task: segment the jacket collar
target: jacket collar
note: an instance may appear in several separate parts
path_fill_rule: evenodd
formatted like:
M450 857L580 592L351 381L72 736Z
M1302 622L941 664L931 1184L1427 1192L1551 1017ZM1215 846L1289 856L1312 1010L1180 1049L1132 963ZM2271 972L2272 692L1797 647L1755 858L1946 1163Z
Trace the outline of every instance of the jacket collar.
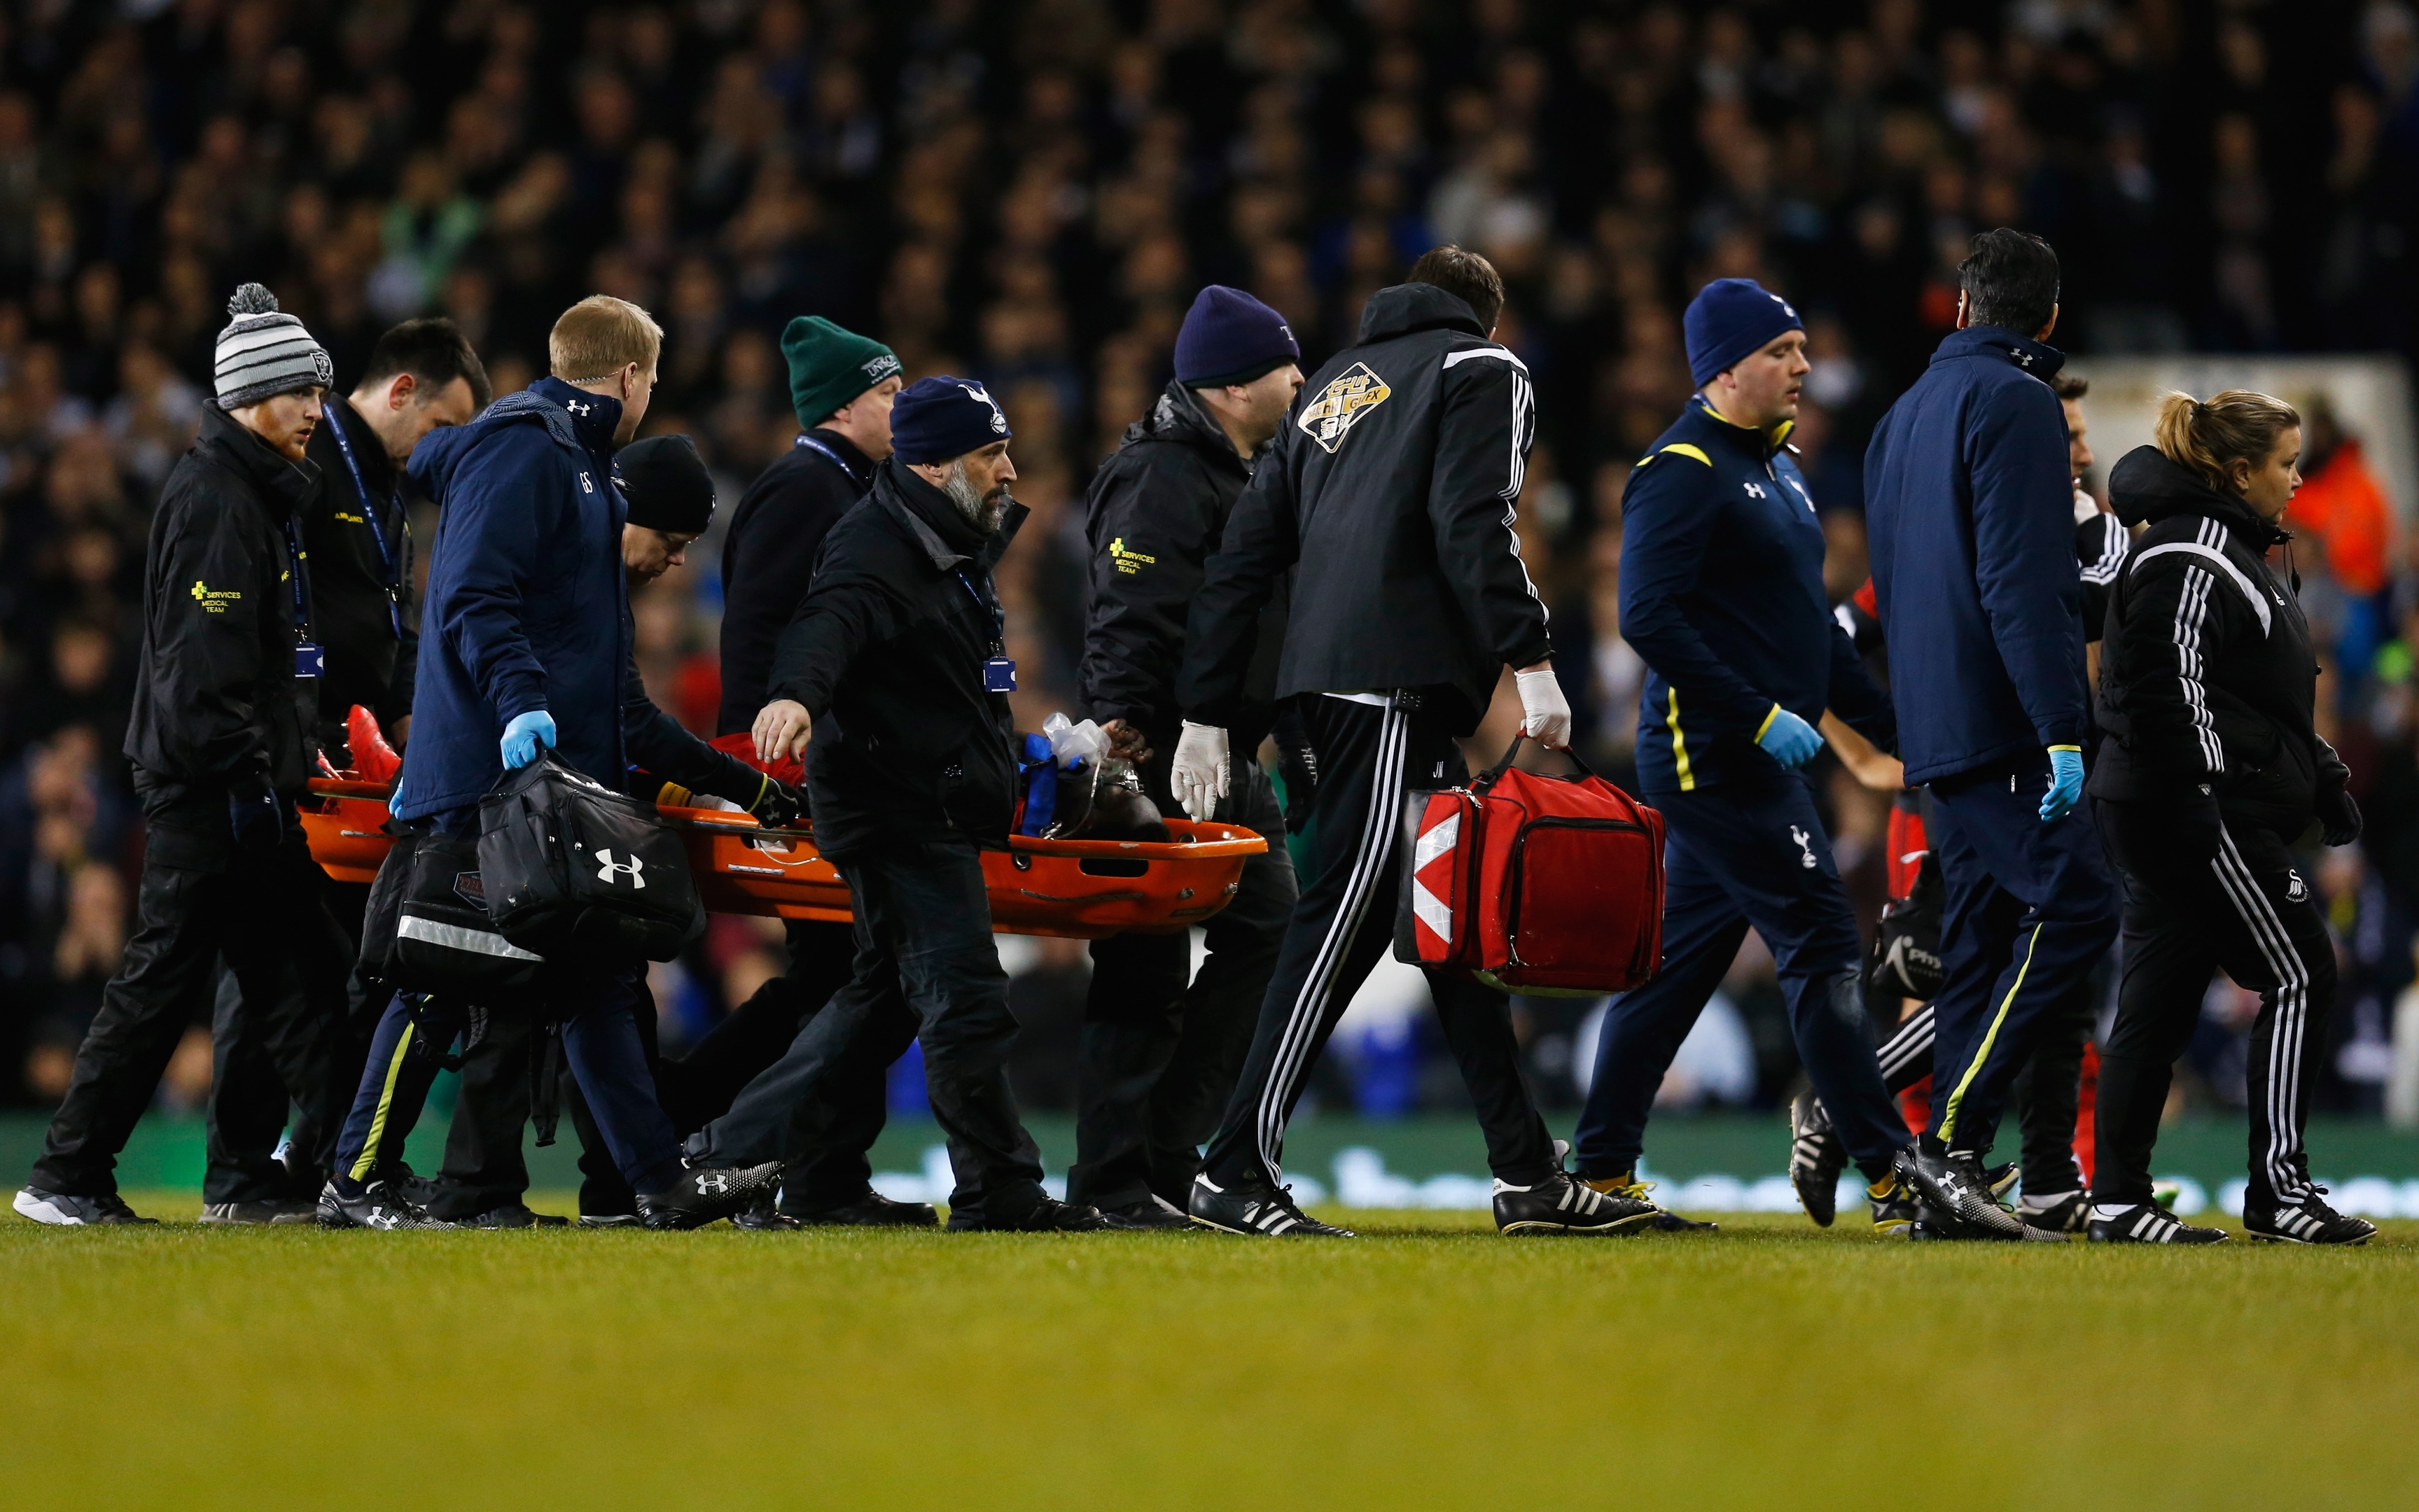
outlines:
M1447 329L1484 338L1487 335L1468 302L1434 285L1415 283L1388 286L1372 294L1364 307L1355 344L1364 345L1423 330Z
M298 463L287 459L212 401L203 404L197 447L209 452L248 484L273 517L283 521L309 501L319 484L320 472L316 465L307 460Z
M2290 532L2260 517L2240 496L2210 488L2197 475L2173 462L2153 446L2139 446L2120 459L2109 473L2110 499L2121 522L2127 525L2155 522L2180 515L2196 515L2215 520L2242 541L2254 556L2263 555L2269 548L2291 540Z
M1954 331L1943 339L1930 361L1935 363L1959 357L1990 356L2008 363L2046 382L2064 365L2065 355L2056 347L2022 335L2009 328L1993 325L1976 325Z
M947 495L893 459L888 457L879 467L873 491L893 516L902 521L937 571L955 572L979 561L988 539L959 513Z
M817 425L801 434L801 444L809 438L839 459L842 468L849 475L853 484L862 488L868 484L876 464L849 439L836 431Z
M1704 419L1718 434L1743 451L1749 452L1760 461L1767 458L1781 449L1794 430L1795 420L1784 420L1764 430L1740 424L1722 416L1703 395L1700 393L1692 399L1690 408Z
M596 394L549 376L533 382L527 392L562 409L571 418L573 428L581 445L601 458L609 458L615 451L614 438L623 409L622 401L608 395Z
M360 469L363 485L375 492L392 490L399 480L380 438L372 430L367 420L347 398L331 392L324 400L327 425L341 426L351 447L351 457Z
M1121 445L1148 440L1176 442L1192 446L1227 467L1239 469L1248 477L1253 465L1239 455L1225 431L1193 389L1172 378L1148 415L1129 427L1122 439Z

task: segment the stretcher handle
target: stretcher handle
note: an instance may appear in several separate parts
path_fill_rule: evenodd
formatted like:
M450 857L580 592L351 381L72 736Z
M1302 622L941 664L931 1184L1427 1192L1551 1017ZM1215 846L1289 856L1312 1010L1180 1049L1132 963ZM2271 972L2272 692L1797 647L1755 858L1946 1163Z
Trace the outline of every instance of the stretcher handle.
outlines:
M1511 767L1519 748L1529 739L1524 731L1517 733L1500 761L1481 773L1471 783L1472 791L1484 791L1492 785ZM1559 748L1555 753L1565 757L1580 775L1592 779L1598 777L1579 754L1575 747ZM1554 750L1541 745L1542 749Z

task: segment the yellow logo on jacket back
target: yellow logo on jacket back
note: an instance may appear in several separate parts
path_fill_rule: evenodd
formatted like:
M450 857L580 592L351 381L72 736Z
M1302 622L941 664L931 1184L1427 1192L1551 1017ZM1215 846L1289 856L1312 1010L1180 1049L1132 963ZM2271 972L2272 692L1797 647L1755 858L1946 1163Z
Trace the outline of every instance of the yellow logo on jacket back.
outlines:
M1362 417L1391 397L1391 388L1364 363L1356 363L1332 381L1302 412L1296 424L1330 454L1336 452L1349 428Z

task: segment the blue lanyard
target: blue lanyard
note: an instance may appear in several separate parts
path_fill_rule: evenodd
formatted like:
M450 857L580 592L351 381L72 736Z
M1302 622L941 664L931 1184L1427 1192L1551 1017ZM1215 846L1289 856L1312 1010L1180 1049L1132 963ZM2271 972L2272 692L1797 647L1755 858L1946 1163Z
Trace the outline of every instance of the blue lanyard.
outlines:
M793 448L807 448L817 452L837 466L850 480L853 486L862 486L862 482L845 460L829 446L814 439L809 433L801 432L794 438Z
M292 597L294 621L298 640L308 641L310 637L305 579L305 554L298 534L295 518L290 513L283 524L288 544L290 563L287 578Z
M399 609L400 583L377 509L369 494L341 418L331 411L327 415L327 421L362 505L363 517L370 528L378 556L390 603L391 629L399 641L403 636Z
M1005 609L994 600L986 600L962 570L955 576L979 609L988 615L992 627L992 652L995 656L1004 651Z

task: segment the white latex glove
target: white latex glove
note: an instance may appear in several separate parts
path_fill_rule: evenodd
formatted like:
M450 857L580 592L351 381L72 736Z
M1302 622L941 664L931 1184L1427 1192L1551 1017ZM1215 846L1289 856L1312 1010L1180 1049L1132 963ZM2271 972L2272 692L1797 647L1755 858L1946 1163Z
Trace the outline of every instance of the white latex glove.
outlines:
M1516 672L1516 686L1524 710L1523 733L1548 748L1561 749L1569 748L1572 729L1572 713L1550 665L1539 669Z
M1176 752L1171 781L1174 795L1194 822L1208 822L1218 801L1228 794L1230 764L1227 731L1184 720Z

